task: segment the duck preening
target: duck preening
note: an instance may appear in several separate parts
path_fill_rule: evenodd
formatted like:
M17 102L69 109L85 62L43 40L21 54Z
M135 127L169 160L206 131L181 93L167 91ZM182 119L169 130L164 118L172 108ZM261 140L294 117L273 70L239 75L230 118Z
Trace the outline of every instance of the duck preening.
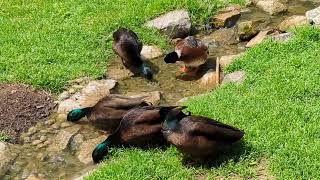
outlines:
M184 66L181 69L182 72L189 74L196 74L200 66L206 63L208 56L208 47L200 40L192 36L189 36L184 39L180 41L176 44L175 51L174 51L170 53L165 56L164 61L167 63L177 63L175 62L180 61L184 62Z
M216 153L224 150L228 147L234 143L238 141L244 136L244 132L236 128L222 123L206 117L198 116L188 115L181 113L182 109L181 106L173 109L169 110L169 112L165 112L166 116L163 126L162 132L167 141L176 146L178 150L192 158L201 159L207 158L210 159L210 157L216 155Z
M118 127L121 120L124 115L132 108L139 106L144 106L149 104L143 100L146 97L140 97L134 98L113 94L110 95L105 97L99 101L92 107L80 108L74 109L68 113L67 120L73 122L78 121L85 116L87 117L90 122L102 129L110 131L114 131Z
M161 112L169 112L169 110L178 107L176 106L170 106L166 107L156 106L145 106L134 108L125 114L119 126L115 132L108 136L106 140L101 143L97 145L92 154L93 161L96 163L100 162L108 153L109 147L122 145L125 146L132 146L143 147L153 145L162 145L166 144L166 140L165 140L161 131L163 122L166 114Z
M122 60L123 65L135 75L141 75L150 80L151 79L153 78L153 71L149 65L144 61L143 61L141 57L142 43L139 39L137 35L137 34L130 30L125 28L119 28L118 30L113 33L113 46L112 46L114 51Z

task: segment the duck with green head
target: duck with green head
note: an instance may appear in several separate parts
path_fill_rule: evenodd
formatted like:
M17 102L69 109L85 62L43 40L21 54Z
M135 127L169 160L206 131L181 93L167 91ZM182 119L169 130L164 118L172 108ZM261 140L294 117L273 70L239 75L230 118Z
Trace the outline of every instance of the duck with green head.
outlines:
M135 75L141 75L147 79L151 80L152 78L153 80L153 71L149 65L142 59L141 55L141 51L143 46L136 33L135 33L131 30L124 28L119 28L118 30L113 33L113 46L112 46L115 53L121 58L123 65Z
M166 107L156 106L146 106L134 108L125 114L119 126L116 131L109 136L106 140L96 146L96 147L92 153L93 162L97 163L103 160L103 159L108 153L108 148L115 146L126 146L147 147L155 145L165 145L166 143L161 131L163 122L166 115L165 112L169 112L169 109L172 109L178 106L170 106Z
M139 106L145 106L149 104L142 100L146 97L141 97L133 98L120 95L113 94L105 97L98 102L98 103L91 107L81 108L74 109L68 113L67 120L73 122L79 121L82 118L86 116L91 123L96 126L105 130L114 131L118 126L121 120L125 113L132 108Z
M234 143L240 140L243 136L244 132L236 128L222 123L206 117L189 115L183 114L182 109L184 108L178 107L173 109L166 113L167 115L163 124L162 132L166 140L172 144L177 147L177 149L186 155L198 159L210 159L210 157L216 155L216 153L221 152Z

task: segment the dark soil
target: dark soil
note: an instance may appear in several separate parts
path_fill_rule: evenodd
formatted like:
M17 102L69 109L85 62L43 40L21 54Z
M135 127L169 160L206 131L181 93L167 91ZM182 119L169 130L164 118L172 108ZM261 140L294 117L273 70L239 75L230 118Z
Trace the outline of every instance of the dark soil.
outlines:
M10 136L10 142L14 143L18 143L20 134L28 130L32 126L41 121L45 121L46 119L54 108L54 104L52 98L50 94L44 91L36 90L28 86L19 84L0 84L0 132Z

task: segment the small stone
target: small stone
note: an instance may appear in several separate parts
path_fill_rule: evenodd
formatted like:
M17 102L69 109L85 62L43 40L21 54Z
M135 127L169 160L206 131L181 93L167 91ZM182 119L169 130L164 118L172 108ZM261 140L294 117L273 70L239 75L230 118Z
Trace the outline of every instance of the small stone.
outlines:
M37 131L38 130L34 127L30 127L32 128L29 128L27 135L30 136L36 133Z
M213 70L212 69L208 70L201 78L200 81L202 86L213 86L217 85L217 73Z
M250 39L257 34L257 31L252 21L246 21L238 23L238 34L240 39L245 41Z
M73 94L77 91L73 88L71 88L68 90L69 94Z
M84 88L84 86L82 85L76 85L78 84L72 86L72 88L76 90L78 90Z
M224 12L213 17L213 22L214 26L218 28L222 27L226 27L229 28L235 25L236 23L239 19L241 15L240 12L240 10L235 9L235 10L227 12Z
M40 140L34 140L32 143L32 145L38 145L39 144L43 142Z
M53 119L49 119L51 120L48 120L44 123L47 125L51 125L55 123L55 120Z
M155 46L143 46L141 53L142 56L146 59L152 59L157 58L164 55L163 54L163 53L161 49Z
M50 140L48 140L43 143L44 145L48 145L52 143L52 141Z
M63 128L70 127L72 124L68 122L64 122L62 123L61 124L61 128Z
M245 53L238 53L240 54L231 55L221 56L219 60L220 62L220 66L223 70L225 69L231 64L238 58L242 56Z
M54 129L59 129L60 127L61 126L57 123L53 124L51 127Z
M33 174L32 174L25 179L27 180L41 180L39 177Z
M293 33L289 32L290 33L285 33L274 35L271 36L272 39L279 42L285 42L289 40L293 37Z
M191 29L191 19L190 19L188 11L184 10L176 10L167 13L155 19L150 21L145 24L148 27L154 28L158 29L163 32L168 36L172 38L176 38L181 37L188 35Z
M40 137L40 141L44 142L45 140L46 142L47 137L43 135Z
M288 8L286 8L288 7L277 0L259 0L256 4L257 7L270 14L270 15L274 15L284 12L286 12Z
M85 164L90 164L88 163L92 162L92 155L91 157L92 152L98 143L100 143L105 140L107 136L103 135L104 136L100 136L94 139L88 140L83 143L80 147L80 152L79 150L78 157L79 161Z
M31 142L31 138L29 137L25 137L23 140L24 143L30 143Z
M46 129L42 130L40 130L40 133L43 134L47 134L48 132L48 130Z
M84 138L82 134L76 134L78 135L74 136L70 143L70 149L73 151L79 148L82 143L84 142Z
M304 25L310 24L310 20L309 22L305 16L299 16L295 15L287 18L279 24L279 29L282 31L286 31L290 28L296 27Z
M209 49L213 47L214 48L221 46L229 45L233 45L239 43L239 39L238 35L235 30L235 28L221 28L223 29L219 29L210 34L210 35L202 37L201 39L204 43L209 44Z
M47 146L46 144L42 143L41 143L37 145L37 148L40 149Z
M57 121L60 122L65 122L67 119L67 115L65 114L59 114L57 117Z
M241 84L245 79L245 71L238 71L231 73L224 76L224 78L222 82L222 84L232 83Z
M69 98L70 95L68 91L65 91L63 92L59 95L58 100L61 101L65 99Z

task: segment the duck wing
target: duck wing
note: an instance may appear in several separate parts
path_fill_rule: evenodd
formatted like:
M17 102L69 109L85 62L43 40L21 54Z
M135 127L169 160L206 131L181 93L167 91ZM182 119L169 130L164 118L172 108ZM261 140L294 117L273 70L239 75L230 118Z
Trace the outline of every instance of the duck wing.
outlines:
M190 134L194 136L203 136L211 140L223 142L228 143L233 143L239 140L243 137L244 133L244 132L236 128L222 123L209 118L198 116L189 116L184 118L181 122L186 124Z

